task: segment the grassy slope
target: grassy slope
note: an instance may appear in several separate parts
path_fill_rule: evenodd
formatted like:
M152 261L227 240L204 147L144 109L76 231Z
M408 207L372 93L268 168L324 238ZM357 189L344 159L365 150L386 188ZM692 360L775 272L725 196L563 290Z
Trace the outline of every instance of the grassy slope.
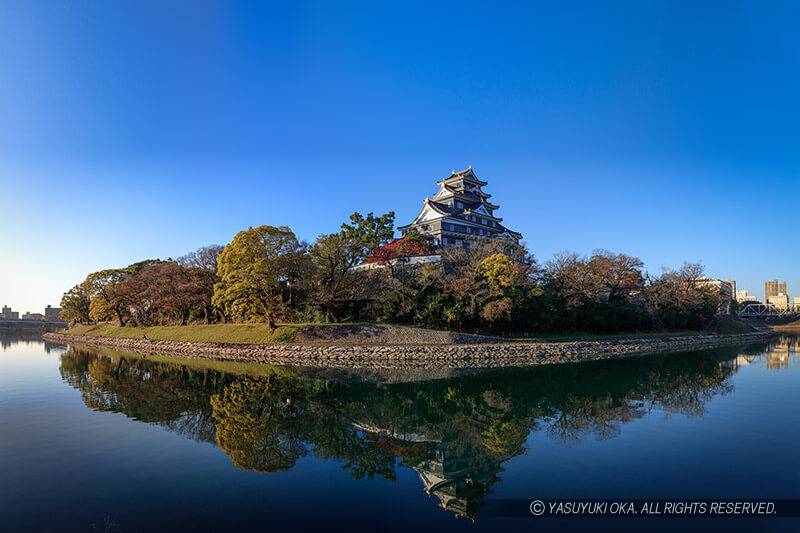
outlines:
M342 324L281 324L271 333L264 324L193 324L184 326L123 327L106 324L100 324L91 326L75 326L67 331L71 334L106 337L127 338L145 338L152 340L168 340L198 342L212 342L242 344L284 344L293 342L298 331L305 326L333 326ZM516 336L510 338L516 341L541 342L559 342L616 340L657 338L696 335L702 333L697 331L667 331L663 332L644 332L603 335L587 334ZM752 327L739 321L725 319L720 321L711 328L713 332L721 334L734 334L755 331Z
M719 334L733 334L750 333L756 331L756 329L753 325L741 320L729 318L723 318L716 321L712 326L713 331Z
M280 344L292 342L296 332L302 324L280 325L271 333L265 324L195 324L184 326L123 327L105 324L91 326L76 326L67 330L70 334L105 337L128 338L140 339L144 337L151 340L167 340L201 342L212 342L246 344Z

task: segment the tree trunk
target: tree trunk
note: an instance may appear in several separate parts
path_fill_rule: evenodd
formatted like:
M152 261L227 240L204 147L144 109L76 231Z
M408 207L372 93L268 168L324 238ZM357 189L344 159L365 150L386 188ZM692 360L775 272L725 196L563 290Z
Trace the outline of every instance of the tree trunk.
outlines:
M121 312L119 309L120 308L115 308L115 311L117 315L120 326L125 326L125 322Z

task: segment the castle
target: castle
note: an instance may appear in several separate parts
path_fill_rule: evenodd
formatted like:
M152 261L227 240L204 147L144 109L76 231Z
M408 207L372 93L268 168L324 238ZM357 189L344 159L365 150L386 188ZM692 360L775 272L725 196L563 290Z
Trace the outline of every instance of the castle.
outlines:
M433 244L437 246L458 246L471 247L491 239L505 239L516 244L522 239L522 234L506 228L494 213L500 207L489 202L490 195L481 189L488 184L476 176L471 166L466 169L459 172L453 171L450 176L438 182L440 189L433 197L423 199L423 208L412 223L398 228L404 236L413 230L431 238Z

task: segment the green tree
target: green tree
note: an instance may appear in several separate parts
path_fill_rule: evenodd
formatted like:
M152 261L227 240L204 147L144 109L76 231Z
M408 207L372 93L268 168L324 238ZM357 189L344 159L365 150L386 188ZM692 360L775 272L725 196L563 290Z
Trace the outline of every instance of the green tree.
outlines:
M82 285L84 289L90 297L95 311L92 318L96 321L108 320L113 317L117 319L120 325L125 325L128 316L121 293L122 283L127 276L125 269L104 269L88 275Z
M265 320L273 329L278 319L285 317L289 307L293 302L295 287L309 273L310 267L305 246L299 242L289 227L260 226L239 232L218 257L218 274L220 281L214 286L213 304L225 310L226 314L237 320Z
M75 286L63 295L61 301L61 316L68 324L73 325L77 323L90 323L90 300L89 295L83 286L79 284Z
M321 235L309 250L310 256L314 266L316 284L315 303L329 319L340 319L337 307L338 302L350 299L357 293L362 276L352 268L361 261L362 246L358 243L350 240L345 236L344 232Z
M125 281L131 276L150 266L163 262L157 259L151 259L134 263L124 268L114 269L106 269L89 274L82 285L94 304L95 315L92 319L100 321L116 318L121 326L125 326L130 317L129 308L132 302L130 292L126 290Z
M98 296L91 300L89 307L89 318L91 322L102 322L110 319L115 316L113 307L104 297Z
M394 227L395 213L392 211L376 217L372 211L365 216L360 213L355 212L350 215L350 223L342 223L340 234L344 240L354 246L356 257L360 260L365 260L376 248L389 242L394 238Z

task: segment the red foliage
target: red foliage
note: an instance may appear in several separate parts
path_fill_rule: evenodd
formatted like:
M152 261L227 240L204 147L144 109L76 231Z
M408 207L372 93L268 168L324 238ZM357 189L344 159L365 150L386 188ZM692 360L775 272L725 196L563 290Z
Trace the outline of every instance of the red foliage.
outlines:
M433 253L427 244L417 241L413 241L404 237L388 243L375 249L367 260L367 263L378 263L387 262L402 257L424 256Z

